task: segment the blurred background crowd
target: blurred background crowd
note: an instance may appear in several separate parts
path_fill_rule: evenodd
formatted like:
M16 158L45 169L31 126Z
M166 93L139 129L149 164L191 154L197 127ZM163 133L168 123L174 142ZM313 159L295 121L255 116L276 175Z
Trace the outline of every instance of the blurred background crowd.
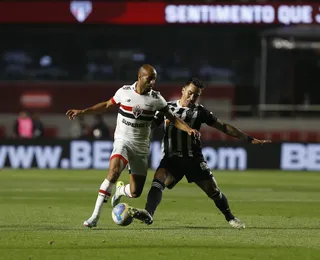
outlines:
M320 113L320 48L319 11L320 3L300 1L229 1L227 5L222 1L197 1L197 5L216 8L220 6L226 21L221 23L192 22L170 23L166 14L167 5L184 6L186 12L188 3L173 0L160 3L140 2L137 8L127 6L126 2L116 3L92 1L28 2L3 1L0 5L0 30L1 34L0 49L0 138L95 138L112 139L117 109L102 116L83 118L70 123L64 115L66 110L72 108L84 108L112 97L116 90L124 84L131 84L137 79L137 70L144 62L154 65L158 72L158 89L167 100L178 98L180 89L189 77L196 76L204 81L207 87L200 101L223 120L228 121L259 138L270 138L276 141L284 140L320 142L318 117ZM271 6L276 18L271 22L245 22L233 18L239 14L223 8L233 5L246 8L247 12L256 7ZM203 138L213 140L225 139L225 136L209 128L203 128ZM280 22L282 16L292 22L286 24ZM151 8L152 3L161 8ZM100 18L104 11L107 18ZM53 14L46 14L50 9ZM118 13L110 16L110 12ZM189 17L196 14L188 13Z

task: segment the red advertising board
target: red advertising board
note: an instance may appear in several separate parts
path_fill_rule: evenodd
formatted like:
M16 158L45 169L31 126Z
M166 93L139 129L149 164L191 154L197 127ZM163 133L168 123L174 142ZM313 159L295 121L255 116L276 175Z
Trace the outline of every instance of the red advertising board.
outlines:
M104 101L112 97L118 88L122 87L123 84L119 83L97 83L93 82L89 83L77 82L27 82L23 81L19 82L6 82L2 81L0 84L1 93L0 98L0 113L17 113L23 109L31 110L35 109L47 113L65 113L65 111L71 107L77 108L90 106L99 102ZM221 86L208 86L205 91L205 97L209 99L226 99L233 100L234 94L234 89L232 86L225 85ZM182 85L176 84L157 84L157 88L166 99L170 100L178 98L181 94L181 89Z
M85 1L66 1L62 2L46 1L30 2L0 2L0 23L77 23L100 24L148 24L152 25L169 24L287 24L320 24L320 4L294 3L273 3L253 4L249 3L239 4L221 2L212 4L200 4L195 2L195 4L169 4L162 2L107 2Z

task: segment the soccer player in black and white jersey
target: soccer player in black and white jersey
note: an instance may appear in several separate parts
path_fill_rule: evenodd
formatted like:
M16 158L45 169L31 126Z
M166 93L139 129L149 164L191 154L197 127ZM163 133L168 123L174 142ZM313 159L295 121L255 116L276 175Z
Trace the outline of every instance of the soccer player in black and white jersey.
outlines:
M146 64L141 66L138 72L138 81L130 85L125 85L116 92L112 98L107 101L99 103L91 107L82 110L74 109L68 110L66 114L71 121L78 116L82 115L103 113L110 107L119 103L119 109L116 128L114 135L114 139L113 150L110 158L109 169L108 173L101 185L93 212L90 218L84 221L83 225L90 228L96 227L100 216L103 204L106 203L111 194L113 186L128 163L131 169L130 184L124 186L122 181L117 183L117 194L120 196L127 196L131 198L136 198L141 195L147 175L150 137L152 121L156 111L160 111L173 121L175 126L188 134L198 136L199 134L197 130L192 129L182 120L173 115L166 102L159 92L153 90L157 77L157 72L151 65ZM134 217L144 221L152 221L152 217L146 210L136 211L131 207L128 212ZM120 201L114 197L111 204L114 206Z
M201 188L205 192L207 196L213 200L217 208L224 214L225 218L233 228L245 228L245 224L233 215L230 208L226 197L220 190L202 154L200 138L191 137L175 127L163 113L159 112L155 117L155 124L160 125L163 121L165 131L163 141L164 156L162 159L153 179L152 186L148 194L147 201L145 209L153 216L157 207L161 201L162 197L162 191L166 188L172 189L185 175L189 183L193 182ZM223 122L216 117L202 105L196 103L204 88L204 84L196 78L188 80L182 90L182 95L179 100L168 103L169 107L175 116L182 119L192 128L200 130L201 124L206 124L219 130L230 136L255 144L263 144L271 142L270 140L259 140L250 136L233 126ZM152 224L153 218L150 222L144 221L147 224Z

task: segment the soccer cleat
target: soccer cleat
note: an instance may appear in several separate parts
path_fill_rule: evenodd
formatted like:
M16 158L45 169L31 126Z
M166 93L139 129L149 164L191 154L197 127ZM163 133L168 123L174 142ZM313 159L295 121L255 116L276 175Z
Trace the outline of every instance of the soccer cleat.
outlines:
M94 218L92 217L85 221L84 222L83 224L84 226L89 228L96 227L99 219L99 216L95 217Z
M115 193L112 198L111 201L111 206L114 207L118 204L119 204L121 199L122 195L119 194L119 191L120 187L124 186L124 182L120 181L119 180L116 184L116 189Z
M147 210L143 209L138 209L133 207L129 207L128 212L128 214L132 217L137 219L143 222L148 225L151 225L153 222L153 218Z
M231 219L229 222L230 225L234 228L240 229L244 229L245 228L245 224L240 220L237 218L233 218L235 219Z

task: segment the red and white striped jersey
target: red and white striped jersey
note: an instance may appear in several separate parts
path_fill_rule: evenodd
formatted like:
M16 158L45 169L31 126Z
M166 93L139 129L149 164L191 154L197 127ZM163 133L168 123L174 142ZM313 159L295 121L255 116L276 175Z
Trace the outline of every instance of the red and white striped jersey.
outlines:
M146 94L141 95L136 92L136 87L137 81L132 85L125 85L116 92L112 99L113 104L120 104L117 120L116 129L114 135L114 139L120 139L128 142L138 149L138 150L149 151L151 127L155 112L162 109L167 106L167 102L161 95L159 92L152 90Z

